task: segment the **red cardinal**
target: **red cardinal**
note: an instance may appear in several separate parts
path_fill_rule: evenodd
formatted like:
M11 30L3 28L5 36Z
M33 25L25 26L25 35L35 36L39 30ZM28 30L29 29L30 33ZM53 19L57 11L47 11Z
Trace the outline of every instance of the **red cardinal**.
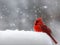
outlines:
M39 32L44 32L48 34L55 43L56 45L57 43L57 41L52 37L51 33L52 33L50 28L47 27L43 22L41 16L39 19L38 17L34 23L34 31Z

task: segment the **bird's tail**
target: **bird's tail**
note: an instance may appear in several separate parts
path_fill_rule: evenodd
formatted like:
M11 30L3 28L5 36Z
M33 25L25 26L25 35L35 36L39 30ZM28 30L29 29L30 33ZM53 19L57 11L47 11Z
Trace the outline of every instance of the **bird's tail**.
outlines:
M56 45L58 43L53 37L50 33L49 35L51 38L55 43Z

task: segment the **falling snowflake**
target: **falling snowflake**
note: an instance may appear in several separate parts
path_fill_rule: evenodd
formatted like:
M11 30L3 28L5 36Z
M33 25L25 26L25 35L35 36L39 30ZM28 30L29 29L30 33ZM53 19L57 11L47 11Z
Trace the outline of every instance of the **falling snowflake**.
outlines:
M45 6L43 6L44 9L45 7L45 9L49 7Z

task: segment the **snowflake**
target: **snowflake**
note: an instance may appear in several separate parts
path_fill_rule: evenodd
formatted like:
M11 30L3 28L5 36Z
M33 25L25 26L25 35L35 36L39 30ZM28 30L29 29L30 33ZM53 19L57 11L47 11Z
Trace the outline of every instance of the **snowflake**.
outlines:
M15 24L13 23L11 23L10 26L15 26Z
M37 6L33 6L34 10L36 7Z
M22 22L25 23L26 19L22 19Z
M20 14L23 14L22 10L21 12L20 10Z
M45 6L43 6L44 9L45 7L45 9L49 7Z
M0 16L0 19L4 18L2 17L4 16Z
M16 12L19 13L20 8L18 8L17 7Z
M37 13L37 10L33 11L36 13Z

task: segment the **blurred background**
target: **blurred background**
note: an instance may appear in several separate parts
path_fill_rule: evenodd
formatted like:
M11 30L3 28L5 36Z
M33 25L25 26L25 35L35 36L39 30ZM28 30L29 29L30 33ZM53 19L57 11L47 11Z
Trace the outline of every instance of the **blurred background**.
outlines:
M39 17L42 17L44 22L46 23L44 24L50 25L50 22L54 21L52 20L57 20L55 21L60 22L60 1L58 0L0 0L0 30L12 29L13 30L17 29L22 30L29 30L33 29L34 20Z
M52 31L54 36L60 41L59 36L60 38L59 33L60 35L60 0L0 0L0 30L5 31L6 29L13 30L18 29L19 30L23 30L28 31L26 30L30 31L33 30L33 27L35 19L39 17L42 17L45 24L50 28L51 28Z

